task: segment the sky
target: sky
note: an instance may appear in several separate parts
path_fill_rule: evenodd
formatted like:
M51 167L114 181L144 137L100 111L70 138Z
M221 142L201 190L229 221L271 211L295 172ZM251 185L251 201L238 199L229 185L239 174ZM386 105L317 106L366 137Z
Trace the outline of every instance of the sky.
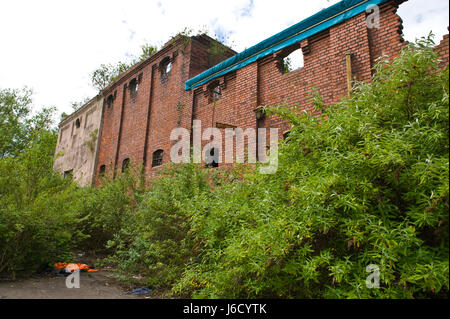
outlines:
M102 64L115 63L139 55L141 44L149 43L160 47L178 32L186 28L196 31L204 30L239 52L265 39L339 1L335 0L221 0L192 0L188 1L174 0L80 0L76 1L46 0L0 0L0 89L29 87L33 90L33 102L36 109L46 106L56 106L59 113L72 113L71 103L94 97L98 92L90 85L90 74ZM426 36L431 30L436 36L435 42L439 43L449 24L449 0L410 0L400 6L398 13L404 21L404 33L406 40L412 41L417 37Z

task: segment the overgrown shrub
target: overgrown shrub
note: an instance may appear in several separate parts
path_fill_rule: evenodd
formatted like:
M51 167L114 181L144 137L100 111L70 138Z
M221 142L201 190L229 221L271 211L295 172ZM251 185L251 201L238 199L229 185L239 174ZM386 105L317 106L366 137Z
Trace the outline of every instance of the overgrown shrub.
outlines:
M266 109L268 115L278 115L292 124L289 138L280 146L278 171L272 175L261 175L250 167L236 167L230 171L204 169L193 164L169 166L148 187L142 184L138 171L128 171L98 187L81 189L52 171L52 158L56 135L51 130L36 130L34 135L12 132L11 136L28 136L26 142L7 144L0 162L0 273L12 274L37 269L41 264L64 258L75 246L96 250L106 248L109 254L108 261L116 264L122 277L130 279L133 274L142 274L149 285L171 288L175 295L209 298L404 298L449 297L449 69L438 69L438 61L431 40L424 39L408 46L395 61L380 60L372 84L358 83L352 96L333 106L325 108L318 94L311 100L317 110L313 115L287 106ZM380 272L380 288L366 288L367 265L378 265Z
M391 62L380 60L372 84L359 83L352 97L324 110L319 98L313 101L320 117L285 107L267 108L268 113L282 116L293 125L290 136L280 150L278 173L269 176L251 175L243 181L223 185L208 196L198 197L192 203L192 230L197 241L202 243L199 262L191 263L174 289L177 293L191 292L196 297L252 298L258 297L307 298L414 298L448 296L449 280L448 204L449 194L449 94L448 69L440 70L431 40L421 40L405 49L400 57ZM367 289L366 284L366 266L376 264L380 270L381 281L379 289Z
M77 188L69 180L64 181L59 175L54 172L52 167L56 134L50 131L44 130L34 133L28 142L25 149L20 151L17 156L0 158L0 273L13 277L17 274L33 273L50 262L55 261L60 258L65 258L73 247L77 237L81 235L77 230L77 212L71 209L67 204L77 198Z
M129 168L125 173L119 175L114 179L106 177L101 181L101 184L95 187L84 187L82 196L79 196L76 205L82 221L79 226L80 231L85 235L85 239L79 243L79 249L108 252L105 245L117 234L121 231L133 216L139 205L145 192L145 186L141 181L138 167Z
M192 199L210 191L210 187L205 177L205 172L193 165L169 167L163 170L160 177L152 182L151 187L145 195L139 207L134 213L129 215L123 227L108 243L108 247L114 249L114 253L108 260L117 264L120 271L129 277L136 272L145 275L148 284L163 287L171 287L180 276L184 270L185 265L193 255L192 250L193 243L190 234L190 227L191 203Z

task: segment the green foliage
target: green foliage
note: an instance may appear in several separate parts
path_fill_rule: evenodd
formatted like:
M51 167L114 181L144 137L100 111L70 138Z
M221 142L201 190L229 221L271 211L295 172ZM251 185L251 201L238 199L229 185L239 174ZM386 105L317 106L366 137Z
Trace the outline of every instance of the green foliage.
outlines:
M141 46L141 54L138 58L136 63L141 61L145 60L155 54L158 50L159 49L155 46L154 46L147 43Z
M148 284L164 287L171 287L181 275L192 254L192 241L189 235L190 227L190 208L189 201L197 195L207 192L210 188L205 179L205 172L192 165L172 167L164 169L161 177L153 181L151 187L143 196L138 209L126 219L125 226L108 243L108 247L114 249L114 254L108 259L116 263L121 271L128 274L139 273L146 275Z
M282 73L285 74L290 72L293 71L291 58L287 57L283 59L282 68Z
M91 75L90 74L92 86L100 91L106 88L110 84L116 80L121 74L125 72L133 66L138 63L148 58L154 54L158 51L157 47L149 44L145 44L141 46L141 53L138 58L133 57L131 61L125 62L121 61L115 64L101 64L99 68L93 71Z
M0 89L0 159L9 156L17 156L27 148L30 141L34 138L33 133L39 130L48 130L52 122L51 118L54 112L55 108L44 108L39 112L33 115L32 113L31 98L32 94L31 90L25 88L21 90Z
M66 203L76 199L76 189L69 181L65 181L53 171L53 159L57 136L55 132L44 128L52 124L48 122L48 113L36 116L23 126L32 130L25 132L20 132L15 136L21 136L21 144L11 143L7 155L0 159L0 274L6 274L13 277L18 274L37 270L42 266L66 255L72 246L72 242L78 235L76 228L76 212L66 207ZM10 105L13 110L22 109L23 105L15 102Z
M94 187L88 187L83 189L83 195L79 197L76 203L77 209L83 221L79 226L79 230L87 237L79 244L83 249L92 250L104 250L108 241L113 239L114 236L122 230L133 215L142 200L142 196L145 191L144 186L140 183L139 168L129 169L124 173L113 179L113 180L105 176L100 186Z
M91 78L92 86L100 91L106 88L110 84L115 81L118 77L133 65L130 63L119 62L115 65L111 64L101 64L99 68L93 71Z
M83 100L76 102L72 102L71 105L73 112L75 112L85 105L87 103L90 101L90 98L84 98ZM67 114L63 113L62 112L61 117L63 120L66 116L67 118Z
M422 40L404 50L403 54L392 63L381 60L372 84L360 83L353 97L327 109L319 116L301 112L287 107L267 108L267 113L278 115L290 121L292 127L288 142L281 146L278 173L266 176L252 174L242 181L222 185L208 196L200 196L191 201L193 237L201 244L197 261L190 265L173 291L184 294L191 291L195 297L251 298L260 297L305 298L418 298L448 295L449 281L448 255L449 140L448 69L438 70L436 55L429 40ZM365 288L366 268L371 263L380 267L381 282L379 290ZM316 98L317 110L322 109L320 99Z
M290 134L279 150L279 165L276 175L261 175L250 166L235 166L233 170L206 170L195 165L171 165L161 171L159 178L151 180L148 186L143 183L142 168L129 169L112 180L105 178L100 187L80 189L51 171L56 134L50 130L31 130L21 142L11 145L0 160L0 273L13 273L37 269L39 264L61 258L77 245L86 249L105 249L109 254L107 261L116 264L121 278L130 279L133 274L142 274L149 285L170 288L174 295L202 298L424 298L449 297L449 69L438 69L438 60L431 41L424 39L406 47L399 57L390 62L384 57L380 59L372 84L358 83L353 94L336 105L325 107L318 91L312 92L313 113L286 106L264 108L266 114L279 116L291 124ZM380 289L366 288L366 266L376 264L380 271Z

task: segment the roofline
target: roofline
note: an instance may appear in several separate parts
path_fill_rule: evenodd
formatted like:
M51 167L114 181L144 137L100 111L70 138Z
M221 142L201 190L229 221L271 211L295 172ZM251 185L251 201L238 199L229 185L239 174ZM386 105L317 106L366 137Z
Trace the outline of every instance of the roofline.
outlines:
M115 81L112 82L106 87L97 94L97 95L87 102L77 110L59 122L58 127L60 127L64 125L78 114L80 113L97 99L105 97L114 86L125 80L129 78L133 72L137 71L143 68L147 65L153 62L159 58L172 48L175 43L176 46L176 40L182 38L188 38L192 39L200 37L207 39L209 41L215 41L221 43L206 34L201 34L192 36L188 36L180 34L178 34L165 43L161 49L151 56L144 60L139 62L132 66L118 77ZM230 47L230 50L234 51Z
M173 45L178 38L187 37L183 35L177 35L170 40L158 51L146 59L135 64L128 69L101 91L105 95L104 93L108 92L113 86L128 78L129 78L130 74L134 72L143 68L167 52Z
M67 122L71 120L87 108L96 101L102 98L103 98L103 96L100 91L100 93L98 94L87 102L77 110L69 115L59 122L58 127L64 126L66 121Z
M206 34L202 34L190 36L185 35L181 34L178 34L165 43L161 49L151 56L144 60L139 62L132 66L118 77L115 81L111 82L108 86L104 88L101 92L104 96L108 95L109 91L116 85L122 81L128 79L132 73L139 70L144 68L147 65L153 62L169 51L174 46L182 44L177 44L176 40L183 38L188 38L192 40L199 37L207 39L209 41L215 41L225 46L224 44L212 38Z
M322 10L290 27L266 39L234 56L220 63L192 78L185 82L185 90L191 90L229 72L237 70L266 56L318 33L347 20L365 11L368 6L381 4L390 0L343 0L327 8Z

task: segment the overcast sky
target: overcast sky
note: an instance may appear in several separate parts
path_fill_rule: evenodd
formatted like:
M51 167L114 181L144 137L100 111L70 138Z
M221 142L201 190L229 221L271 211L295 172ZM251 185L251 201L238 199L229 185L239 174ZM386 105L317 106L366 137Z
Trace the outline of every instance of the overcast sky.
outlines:
M71 103L95 96L97 92L90 85L89 74L102 63L115 63L130 56L139 54L141 44L146 42L161 46L173 35L187 27L194 30L207 30L239 52L339 1L328 0L192 0L188 1L172 0L120 0L79 0L75 1L49 0L0 0L0 88L19 88L26 86L34 90L34 104L38 107L55 105L59 112L71 112ZM449 23L449 0L409 0L400 7L399 13L404 21L404 31L407 41L434 31L438 43L447 31Z

